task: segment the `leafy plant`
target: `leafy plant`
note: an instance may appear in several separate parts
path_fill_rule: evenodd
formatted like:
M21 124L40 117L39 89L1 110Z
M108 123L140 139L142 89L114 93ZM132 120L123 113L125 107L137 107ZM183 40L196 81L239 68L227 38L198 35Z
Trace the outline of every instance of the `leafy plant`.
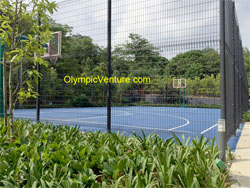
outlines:
M35 68L37 64L43 65L47 66L47 62L42 58L42 44L47 42L51 38L50 25L48 24L49 14L53 14L56 9L56 3L42 0L34 0L30 1L18 0L1 0L0 3L1 10L0 11L0 31L1 45L5 46L3 53L3 73L3 89L6 94L8 92L4 98L5 99L4 106L4 116L5 126L7 126L7 102L9 105L9 133L12 137L13 129L13 112L17 101L22 102L26 101L29 98L35 98L37 95L31 83L32 81L37 82L41 75ZM21 61L26 65L25 67L33 67L27 69L22 73L24 76L24 81L20 81L23 83L16 84L14 79L16 70L20 69ZM39 26L37 19L43 22L43 24ZM8 88L7 86L8 81Z
M72 107L72 106L75 107L89 107L93 106L89 101L88 97L84 94L82 94L78 96L75 96L71 99L68 101L68 105Z
M230 147L227 147L227 159L231 161L235 159L235 156L232 152L232 151Z
M166 141L156 135L151 135L147 136L142 132L142 136L137 134L127 137L119 133L86 132L82 133L78 127L56 126L50 124L34 123L27 121L19 120L14 123L14 135L15 141L9 144L6 134L6 127L0 124L0 187L98 187L149 187L229 187L227 180L229 175L227 171L220 170L216 165L216 158L218 158L218 149L213 140L209 140L203 137L192 140L190 139L180 138L175 135Z
M245 113L244 112L243 118L245 122L250 122L250 112L249 111Z

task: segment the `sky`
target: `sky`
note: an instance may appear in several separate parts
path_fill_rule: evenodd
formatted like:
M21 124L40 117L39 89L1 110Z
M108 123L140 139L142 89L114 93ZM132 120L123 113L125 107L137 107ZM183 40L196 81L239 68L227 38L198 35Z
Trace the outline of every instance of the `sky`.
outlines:
M243 45L244 47L248 47L249 50L250 48L250 0L237 0L235 1L236 5L237 13L239 22L242 39Z
M219 39L218 31L219 29L218 17L219 19L217 0L167 0L168 4L166 4L166 0L113 0L112 44L117 45L123 43L128 39L129 33L137 33L148 39L152 43L166 53L165 56L173 56L177 53L191 49L198 49L208 47L219 48L218 38ZM56 0L60 5L58 13L53 16L56 21L73 26L73 32L83 34L91 37L98 44L102 46L106 46L107 26L106 20L107 16L107 0L66 0ZM250 0L236 0L236 7L243 44L244 47L250 48L250 37L249 33L250 29ZM185 43L181 50L177 48L179 43ZM200 41L195 43L192 41Z

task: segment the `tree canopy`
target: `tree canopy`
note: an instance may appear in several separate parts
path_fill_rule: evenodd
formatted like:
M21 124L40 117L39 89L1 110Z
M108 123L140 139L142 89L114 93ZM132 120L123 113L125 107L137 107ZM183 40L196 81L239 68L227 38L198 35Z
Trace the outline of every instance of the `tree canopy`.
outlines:
M208 76L212 75L216 75L219 74L220 66L220 57L218 52L212 49L205 49L203 50L192 50L182 54L180 54L173 58L169 63L167 68L171 77L176 77L193 78L197 77L204 78L207 74Z
M165 90L167 84L171 84L169 78L186 78L191 85L199 80L199 82L209 83L218 82L220 69L220 56L218 51L209 48L201 50L193 50L177 55L171 59L168 59L161 54L160 50L153 45L149 40L135 33L130 33L127 41L114 47L112 51L112 75L120 77L152 77L152 84L148 85L140 86L134 84L120 85L113 85L112 91L114 92L113 96L117 97L131 90L135 90L141 87L142 89L156 92ZM48 20L52 31L62 31L62 56L55 65L51 66L49 69L45 68L42 69L43 78L42 83L42 90L52 96L47 101L61 101L66 99L57 99L63 96L71 96L73 95L79 98L87 99L83 95L88 96L90 100L104 101L106 86L103 84L87 85L79 85L75 86L63 84L63 79L65 75L74 76L107 76L107 49L98 45L88 36L72 34L72 28L66 25L56 23L52 20ZM247 71L250 72L249 54L249 50L245 48L244 53ZM212 93L212 91L200 88L199 92L193 89L193 93L203 94L202 92Z
M7 127L7 97L9 98L8 105L9 103L10 123L10 136L13 128L13 110L18 99L21 102L37 95L34 89L32 82L37 81L40 76L39 72L35 69L37 64L47 65L46 61L42 57L42 44L47 42L51 36L48 12L51 14L56 10L56 6L55 2L50 2L46 0L33 0L29 1L21 0L0 0L0 36L2 44L6 46L3 55L3 67L4 77L3 75L5 106L4 104L5 111L4 109L5 124ZM21 65L21 61L27 65L25 71L21 73L25 78L23 83L17 82L15 84L17 72ZM38 19L44 24L39 25Z

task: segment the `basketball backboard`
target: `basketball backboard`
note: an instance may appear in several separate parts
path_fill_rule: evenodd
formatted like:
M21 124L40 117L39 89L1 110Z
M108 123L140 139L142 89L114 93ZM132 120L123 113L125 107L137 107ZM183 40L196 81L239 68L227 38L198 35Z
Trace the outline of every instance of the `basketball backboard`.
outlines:
M186 88L186 79L173 79L173 88L178 88L176 89L182 88Z
M62 32L60 31L58 32L52 33L52 37L53 36L49 42L47 43L46 47L43 47L43 55L42 57L46 59L49 59L55 57L60 57L61 55L61 44Z

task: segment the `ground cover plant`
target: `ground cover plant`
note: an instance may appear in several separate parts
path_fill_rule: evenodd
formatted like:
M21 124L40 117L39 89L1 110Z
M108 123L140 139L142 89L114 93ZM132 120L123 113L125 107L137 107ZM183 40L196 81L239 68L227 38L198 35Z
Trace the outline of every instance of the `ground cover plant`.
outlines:
M228 172L219 169L216 165L216 158L218 158L218 150L214 140L210 141L204 138L193 140L187 139L179 140L174 134L172 138L165 141L157 136L153 135L147 137L138 135L127 137L117 133L107 134L109 133L93 132L81 133L77 127L57 126L50 124L34 124L23 120L14 121L14 138L10 139L5 126L1 124L0 131L0 187L78 187L148 187L227 187Z
M245 113L244 112L243 118L245 122L249 122L250 120L250 111L249 111Z

